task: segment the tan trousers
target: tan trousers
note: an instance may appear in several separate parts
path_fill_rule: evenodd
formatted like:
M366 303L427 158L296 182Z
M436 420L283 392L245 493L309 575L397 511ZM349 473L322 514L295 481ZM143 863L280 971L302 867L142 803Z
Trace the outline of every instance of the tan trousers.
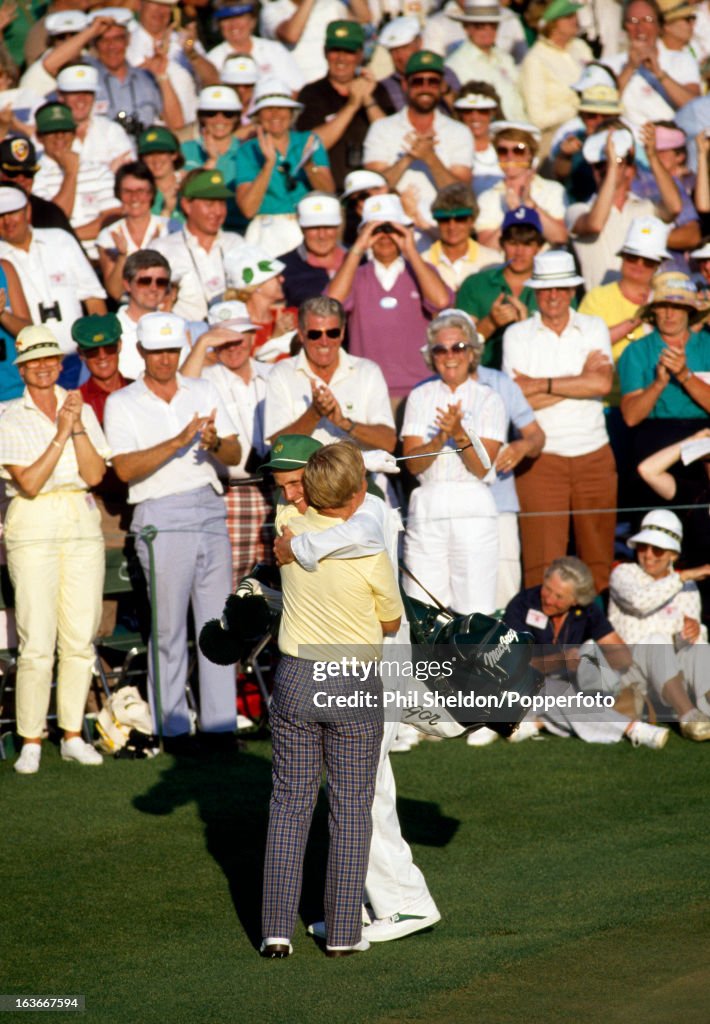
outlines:
M98 628L101 611L105 564L99 512L91 496L84 492L57 492L30 499L16 497L11 502L5 522L5 533L9 571L14 588L19 649L16 702L18 732L23 737L36 738L41 736L46 724L56 646L58 654L57 713L59 727L65 731L80 732L95 658L92 642Z
M583 456L565 457L543 453L535 460L525 460L516 474L516 486L521 506L520 528L525 588L542 583L543 572L552 560L567 554L570 526L570 513L578 510L611 509L612 512L582 513L573 516L576 553L591 569L598 592L607 588L613 553L617 497L617 474L613 454L609 445ZM546 512L557 514L539 515Z

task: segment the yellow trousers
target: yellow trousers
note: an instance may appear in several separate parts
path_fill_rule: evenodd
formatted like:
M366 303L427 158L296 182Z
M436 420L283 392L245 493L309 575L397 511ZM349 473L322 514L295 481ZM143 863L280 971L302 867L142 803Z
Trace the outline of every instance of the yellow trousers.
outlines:
M42 736L49 706L55 648L58 656L57 713L59 728L71 732L80 732L94 663L93 640L97 632L101 613L105 567L104 546L99 512L92 497L85 492L60 491L30 499L16 497L11 501L5 522L5 536L9 572L14 587L19 652L16 698L17 728L22 737L36 738Z

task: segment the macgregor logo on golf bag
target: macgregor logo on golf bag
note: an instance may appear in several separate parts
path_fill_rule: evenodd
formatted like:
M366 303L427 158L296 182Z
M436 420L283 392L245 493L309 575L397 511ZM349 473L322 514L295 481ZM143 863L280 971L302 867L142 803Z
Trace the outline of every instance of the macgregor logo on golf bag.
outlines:
M510 645L518 641L518 636L515 630L510 628L499 640L496 646L492 649L485 652L483 656L483 661L487 668L496 668L501 658L505 655L510 653Z

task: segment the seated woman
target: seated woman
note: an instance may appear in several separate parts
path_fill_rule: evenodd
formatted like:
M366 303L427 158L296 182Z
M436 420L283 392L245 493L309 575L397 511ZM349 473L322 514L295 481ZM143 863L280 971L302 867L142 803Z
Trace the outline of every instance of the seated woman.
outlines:
M710 577L710 564L675 572L674 563L680 554L683 531L681 522L671 510L661 509L648 513L642 521L642 529L627 542L636 550L638 562L620 564L611 572L609 618L620 637L632 647L634 662L647 682L650 693L667 717L677 714L681 734L686 738L697 741L710 740L710 650L701 626L701 606L699 593L694 581Z
M504 178L479 196L480 211L476 224L479 240L484 245L500 249L500 234L505 214L522 206L535 209L540 217L544 239L553 246L564 246L568 239L568 232L564 222L565 196L563 186L557 182L543 178L534 171L540 136L539 130L531 125L517 122L499 121L491 124L491 132L503 177Z
M116 175L115 193L121 204L122 217L102 230L96 239L101 275L108 293L117 302L124 293L124 268L127 257L138 250L151 248L152 241L168 234L169 224L168 218L151 213L151 207L156 197L156 184L152 173L143 162L131 162L121 166Z
M255 86L252 116L258 121L257 137L242 144L237 155L237 203L242 213L250 222L246 237L251 244L259 245L273 256L278 256L293 249L303 238L295 216L298 203L312 189L334 194L335 188L326 150L316 134L292 130L295 117L304 107L292 98L286 85L274 78L263 78Z
M241 105L234 89L226 85L208 86L201 90L198 99L197 113L201 138L182 143L182 150L187 171L198 168L221 170L226 186L236 191L236 161L239 144L234 134L239 122ZM246 223L236 204L236 198L227 200L227 216L223 229L242 232L246 229Z
M632 682L633 661L631 652L594 600L596 596L592 572L579 558L565 556L554 560L546 569L542 585L522 590L508 605L503 619L516 631L532 633L538 647L533 664L548 677L542 694L563 696L571 678L576 678L576 688L590 695L602 693L618 698ZM660 750L667 742L668 730L644 723L621 713L613 707L564 707L561 701L556 706L528 717L510 739L515 742L534 737L543 729L561 737L576 735L587 742L610 744L627 737L635 746L642 745Z
M404 455L429 456L408 462L410 470L422 483L411 496L403 553L407 567L421 582L422 588L408 577L403 584L407 593L420 600L431 601L422 587L426 587L442 604L463 615L476 611L488 614L495 609L498 547L497 507L488 487L496 472L485 468L472 445L467 430L477 434L493 463L506 436L506 415L503 401L493 389L478 383L469 375L478 365L483 346L469 317L456 310L445 310L429 323L424 359L437 375L414 388L407 401L401 433ZM461 449L454 459L451 449Z

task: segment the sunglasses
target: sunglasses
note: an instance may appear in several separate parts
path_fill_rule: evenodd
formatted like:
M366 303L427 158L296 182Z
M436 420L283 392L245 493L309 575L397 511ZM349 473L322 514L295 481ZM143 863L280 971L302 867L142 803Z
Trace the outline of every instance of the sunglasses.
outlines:
M444 215L438 214L434 217L437 223L460 222L464 222L468 220L472 217L472 213L467 213L465 214L446 214Z
M523 143L518 143L511 146L497 145L495 148L497 155L502 156L506 156L510 155L521 156L528 152L528 147Z
M663 548L647 543L643 542L636 544L636 551L641 552L650 550L655 557L660 557L665 554L669 553L668 549Z
M459 341L448 347L442 344L436 344L431 347L431 351L432 355L437 356L446 355L450 353L460 354L466 351L470 347L465 341Z
M647 258L637 254L633 254L623 253L623 259L635 264L641 263L646 268L655 268L659 265L659 261Z
M116 354L118 347L118 343L112 343L107 345L102 345L83 352L84 357L87 359L92 359L101 355L111 355Z
M238 111L212 110L200 110L199 113L200 117L211 118L218 116L222 116L226 118L234 118L238 117Z
M170 283L169 277L152 277L143 275L135 277L135 283L140 286L144 287L155 286L161 288L167 288Z
M310 329L305 332L308 339L314 341L318 340L325 336L330 339L334 340L340 338L342 334L342 327L336 327L323 330L315 329Z
M25 169L10 169L2 168L2 175L4 178L13 179L21 177L35 177L36 171Z
M441 76L436 75L416 74L411 76L407 80L408 84L415 87L432 86L438 87L441 82Z

